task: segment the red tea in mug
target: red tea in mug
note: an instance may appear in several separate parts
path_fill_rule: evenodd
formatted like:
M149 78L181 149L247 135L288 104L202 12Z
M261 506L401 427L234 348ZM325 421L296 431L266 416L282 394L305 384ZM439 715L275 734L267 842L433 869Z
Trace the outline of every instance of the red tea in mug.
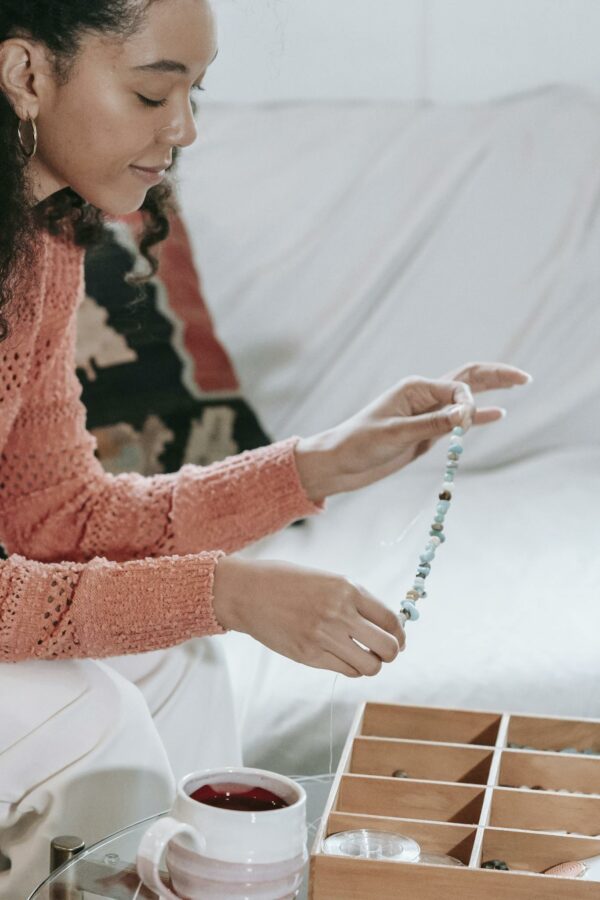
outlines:
M207 805L224 809L247 812L259 812L280 809L290 806L288 802L270 790L258 786L236 783L205 784L189 795L193 800Z

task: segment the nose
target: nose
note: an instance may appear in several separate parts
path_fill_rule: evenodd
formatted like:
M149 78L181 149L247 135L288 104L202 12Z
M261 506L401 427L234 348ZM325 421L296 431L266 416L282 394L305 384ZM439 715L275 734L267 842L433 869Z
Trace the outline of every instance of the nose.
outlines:
M177 104L175 108L170 122L160 130L160 136L163 142L176 147L187 147L194 143L198 136L198 132L194 116L190 98L188 98Z

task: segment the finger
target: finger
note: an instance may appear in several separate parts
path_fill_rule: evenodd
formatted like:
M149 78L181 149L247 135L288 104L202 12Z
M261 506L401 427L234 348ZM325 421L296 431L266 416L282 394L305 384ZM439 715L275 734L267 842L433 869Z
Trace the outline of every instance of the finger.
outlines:
M360 675L373 676L379 673L382 667L382 661L380 657L368 649L358 644L349 636L337 636L332 640L331 652L341 660L345 664L358 671Z
M401 436L404 443L415 443L435 441L440 437L451 432L455 427L460 426L467 429L472 423L476 410L473 405L461 404L456 405L406 418L398 423L398 428L401 432Z
M527 384L532 381L531 375L520 368L500 363L487 363L483 362L469 364L453 372L447 374L444 378L449 380L462 381L468 384L474 393L478 393L488 390L502 389Z
M500 407L482 407L476 411L473 420L473 425L483 425L504 419L506 416L506 410Z
M411 407L415 412L422 413L436 410L454 404L463 404L473 407L474 401L470 386L466 382L455 379L437 379L413 378L402 384L399 390L400 395L408 393L411 403Z
M374 653L385 663L392 663L400 651L399 642L393 635L360 616L357 620L356 624L352 629L350 636Z
M367 620L373 623L386 632L392 635L397 641L400 649L403 649L405 645L405 635L404 630L395 613L370 594L368 591L360 586L357 586L359 591L356 603L357 611Z
M326 651L322 651L314 662L308 663L310 666L333 671L351 678L356 678L361 677L362 673L352 666L334 654Z

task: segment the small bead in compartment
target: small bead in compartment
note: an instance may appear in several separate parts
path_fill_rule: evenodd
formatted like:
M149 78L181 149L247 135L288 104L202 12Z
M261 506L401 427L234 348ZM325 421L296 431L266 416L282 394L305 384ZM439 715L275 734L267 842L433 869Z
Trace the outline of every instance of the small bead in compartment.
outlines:
M482 863L481 868L486 869L490 869L500 871L510 871L509 867L504 860L493 859Z
M402 769L397 769L392 773L392 777L395 778L402 778L402 779L411 777L407 774L409 773Z

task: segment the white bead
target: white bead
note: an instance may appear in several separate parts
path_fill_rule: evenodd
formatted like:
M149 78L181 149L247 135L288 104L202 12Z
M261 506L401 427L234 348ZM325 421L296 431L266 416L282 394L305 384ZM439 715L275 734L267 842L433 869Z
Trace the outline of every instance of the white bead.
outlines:
M429 542L435 546L440 546L441 542L440 538L435 536L431 536Z
M451 436L450 440L450 444L453 444L458 446L463 447L463 441L462 437L458 436Z
M454 488L454 483L452 482L444 482L442 485L440 493L441 492L448 491L452 493L452 492Z

